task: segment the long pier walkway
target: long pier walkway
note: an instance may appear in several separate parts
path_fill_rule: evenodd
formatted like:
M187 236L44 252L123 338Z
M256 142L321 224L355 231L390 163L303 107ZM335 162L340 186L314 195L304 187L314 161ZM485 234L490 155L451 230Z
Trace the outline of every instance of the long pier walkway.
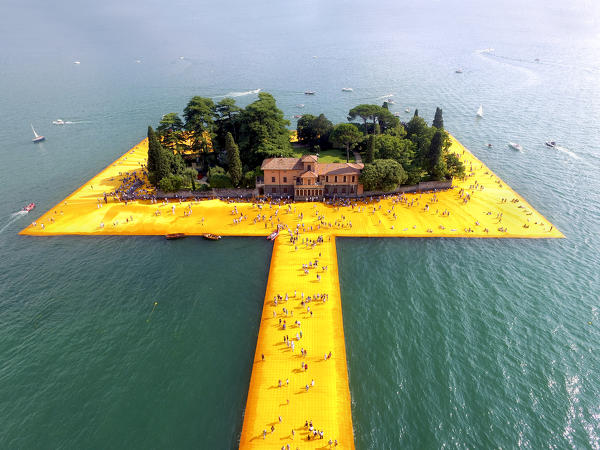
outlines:
M274 244L269 275L240 442L241 449L268 448L317 448L328 448L330 439L339 448L354 448L351 407L339 286L335 238L328 233L321 235L317 233L300 234L297 242L291 243L288 231L282 231Z

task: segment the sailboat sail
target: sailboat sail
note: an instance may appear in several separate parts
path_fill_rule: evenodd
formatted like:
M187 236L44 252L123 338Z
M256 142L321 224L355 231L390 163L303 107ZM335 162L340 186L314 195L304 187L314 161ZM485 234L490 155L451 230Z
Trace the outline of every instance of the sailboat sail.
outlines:
M483 110L482 105L480 105L477 112L477 116L479 117L483 117Z
M40 137L39 136L36 132L32 124L30 124L33 132L36 138Z

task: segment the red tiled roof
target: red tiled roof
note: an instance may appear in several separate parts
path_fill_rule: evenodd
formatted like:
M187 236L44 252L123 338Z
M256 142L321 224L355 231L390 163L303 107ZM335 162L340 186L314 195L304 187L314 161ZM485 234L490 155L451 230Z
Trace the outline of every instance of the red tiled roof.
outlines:
M308 154L307 155L303 155L300 160L303 162L316 162L318 161L318 157L314 155Z
M318 171L319 175L329 175L360 174L361 170L364 168L364 164L350 163L327 163L323 164L318 164Z
M261 170L302 170L304 167L299 158L269 158L264 160L261 166Z
M301 174L300 178L306 178L308 177L317 178L318 176L315 172L311 171L306 171L305 173Z

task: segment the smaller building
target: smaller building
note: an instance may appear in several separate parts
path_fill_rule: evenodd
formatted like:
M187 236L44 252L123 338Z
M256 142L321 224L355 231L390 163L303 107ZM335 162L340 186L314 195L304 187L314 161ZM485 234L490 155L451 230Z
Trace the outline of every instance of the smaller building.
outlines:
M264 184L256 187L264 188L264 194L270 196L291 197L297 200L321 200L326 197L351 197L362 194L363 188L359 181L359 177L364 166L362 163L319 163L317 155L305 155L300 158L270 158L263 161L261 168L264 173Z

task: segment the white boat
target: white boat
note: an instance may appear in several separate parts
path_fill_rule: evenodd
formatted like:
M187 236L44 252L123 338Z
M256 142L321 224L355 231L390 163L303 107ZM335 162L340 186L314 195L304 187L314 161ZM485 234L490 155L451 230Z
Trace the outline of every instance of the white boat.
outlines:
M74 61L74 64L77 65L81 64L80 61Z
M56 125L64 125L65 123L66 122L61 119L56 119L58 120L54 120L52 123Z
M315 95L315 92L313 91L305 91L304 94L307 95Z
M547 141L546 140L545 145L551 148L555 148L556 146L556 142L554 141Z
M410 112L410 108L406 108L405 111L405 113L409 113Z
M400 117L400 113L399 112L395 112L392 114L396 117Z
M302 104L297 104L296 107L298 108L302 108L306 105Z
M350 88L347 87L340 89L344 92L353 92L353 88Z
M387 98L389 99L384 100L384 103L390 104L394 104L395 103L393 99L391 98Z
M483 117L483 110L482 105L480 105L477 111L477 116L481 118Z
M456 70L455 71L456 74L461 74L463 73L462 69L458 69Z
M31 140L33 141L31 142L38 143L42 141L45 140L45 137L37 134L37 133L33 127L32 123L31 126L31 127L35 137Z
M511 142L507 145L515 150L520 151L522 152L523 150L522 146L517 143Z

